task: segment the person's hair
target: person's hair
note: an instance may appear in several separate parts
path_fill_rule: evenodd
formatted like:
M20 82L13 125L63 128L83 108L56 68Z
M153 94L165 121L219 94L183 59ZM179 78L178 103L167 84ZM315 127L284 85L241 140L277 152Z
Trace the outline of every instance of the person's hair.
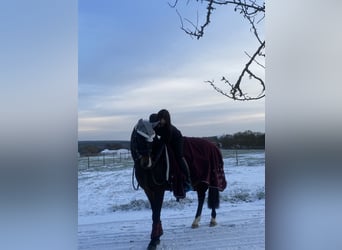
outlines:
M152 113L149 117L149 122L154 123L158 121L159 119L158 118L158 114L154 113Z
M158 116L159 120L163 118L165 120L167 128L168 126L169 128L171 124L171 120L170 113L167 111L169 110L164 109L162 109L158 112Z

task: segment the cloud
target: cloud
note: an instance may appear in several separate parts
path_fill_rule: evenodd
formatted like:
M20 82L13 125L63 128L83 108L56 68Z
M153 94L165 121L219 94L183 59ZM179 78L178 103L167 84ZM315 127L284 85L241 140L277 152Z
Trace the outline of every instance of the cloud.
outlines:
M164 108L168 109L172 115L172 119L180 128L185 129L186 134L194 136L214 135L255 128L263 132L264 113L264 101L252 102L233 102L213 90L203 79L203 69L196 76L197 69L206 68L204 64L180 66L180 71L173 74L147 74L138 81L127 84L109 84L101 86L83 85L80 91L84 97L79 100L81 108L79 114L80 138L92 135L95 138L96 133L106 139L105 131L108 131L107 136L113 139L129 139L131 129L139 118L147 119L150 114ZM238 123L246 125L239 127ZM159 70L155 66L154 71ZM258 123L257 127L252 124Z

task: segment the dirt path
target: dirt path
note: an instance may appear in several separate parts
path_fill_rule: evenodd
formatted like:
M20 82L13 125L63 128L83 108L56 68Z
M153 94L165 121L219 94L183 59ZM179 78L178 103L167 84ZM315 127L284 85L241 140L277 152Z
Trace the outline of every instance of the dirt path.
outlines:
M232 207L228 209L219 209L217 217L218 225L215 227L208 227L210 217L207 212L202 215L200 227L196 229L190 228L193 218L189 212L183 214L176 211L164 211L164 215L162 221L164 234L161 238L161 242L157 249L206 249L228 249L232 250L239 249L244 249L248 250L257 249L265 249L265 223L264 208L261 206L252 206L248 209L244 208ZM149 238L151 227L151 221L149 211L141 211L141 215L138 219L135 212L131 217L130 212L122 212L118 221L113 221L102 223L97 223L80 225L78 230L79 242L79 249L92 249L96 250L119 249L125 250L129 249L140 250L146 249L149 242Z

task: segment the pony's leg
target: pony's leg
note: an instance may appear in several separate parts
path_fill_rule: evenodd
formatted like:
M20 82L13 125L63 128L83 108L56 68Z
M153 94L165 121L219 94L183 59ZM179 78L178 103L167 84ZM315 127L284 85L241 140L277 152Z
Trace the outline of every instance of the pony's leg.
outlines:
M212 227L217 225L216 218L216 208L220 207L219 206L219 193L218 189L214 188L209 188L208 203L208 207L211 208L212 212L211 213L211 220L209 226L211 226Z
M212 208L211 216L211 220L209 226L212 227L217 225L216 218L216 212L215 208Z
M156 247L160 242L160 236L163 235L163 231L161 222L160 217L164 196L164 190L158 190L153 193L152 204L151 202L152 214L152 222L153 220L151 235L151 240L147 249L150 250L156 249Z
M152 219L154 224L160 223L161 210L163 202L164 196L164 192L166 192L162 189L158 190L154 192L154 197L152 211L153 212Z
M150 250L154 250L160 242L160 237L163 233L163 231L161 221L157 222L159 223L153 223L152 225L151 240L149 244L147 249Z
M201 185L196 188L198 197L198 205L194 221L193 222L191 227L194 228L198 228L201 217L202 210L205 198L206 187L202 186L204 185L198 184Z

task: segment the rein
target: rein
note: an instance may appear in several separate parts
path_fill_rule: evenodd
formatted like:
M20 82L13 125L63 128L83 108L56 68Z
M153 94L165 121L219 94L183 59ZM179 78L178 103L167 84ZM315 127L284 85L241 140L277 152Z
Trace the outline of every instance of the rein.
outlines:
M166 181L168 181L169 177L169 160L167 148L165 144L163 144L162 147L159 152L156 159L153 164L151 168L155 166L153 165L157 165L156 164L160 159L162 153L165 148L166 162L167 167L166 172ZM152 172L151 173L152 179L155 184L158 185L162 185L163 183L163 181L159 183L155 178Z
M163 144L161 149L159 151L156 158L155 159L151 167L149 168L152 169L153 169L158 161L159 161L162 154L164 148L166 148L165 144Z

